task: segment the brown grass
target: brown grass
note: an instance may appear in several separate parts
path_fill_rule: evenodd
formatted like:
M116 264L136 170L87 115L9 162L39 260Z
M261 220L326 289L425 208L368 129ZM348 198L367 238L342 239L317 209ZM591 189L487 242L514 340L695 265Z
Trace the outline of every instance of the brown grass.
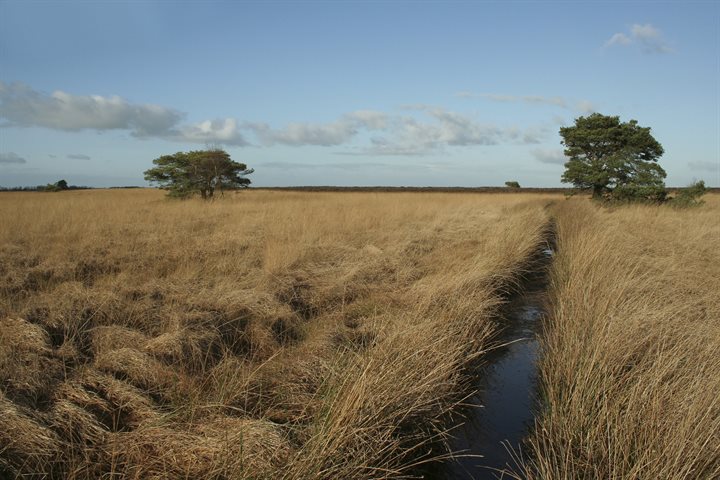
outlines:
M406 476L442 436L444 415L469 392L467 369L489 347L496 327L492 320L503 291L509 290L543 239L551 196L408 193L355 193L243 192L209 204L198 201L165 201L160 191L69 191L57 194L0 194L0 455L0 472L38 478L394 478Z
M552 274L552 308L543 343L544 357L541 366L541 396L545 405L530 441L525 474L529 479L720 479L720 196L709 195L704 206L688 210L640 206L608 210L595 207L586 200L563 202L556 210L559 244Z

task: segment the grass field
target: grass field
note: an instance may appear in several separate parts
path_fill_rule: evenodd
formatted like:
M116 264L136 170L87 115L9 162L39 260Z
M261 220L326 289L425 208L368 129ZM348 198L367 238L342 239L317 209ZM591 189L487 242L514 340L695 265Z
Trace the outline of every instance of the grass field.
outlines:
M493 317L504 292L510 290L544 240L550 217L547 205L559 196L420 193L316 193L248 191L213 202L165 200L157 190L0 194L0 444L0 468L8 474L39 478L376 478L403 476L438 449L430 447L442 439L445 415L470 392L469 369L481 361L497 329Z
M499 306L529 268L553 228L557 242L549 290L551 302L541 335L540 408L517 475L531 479L687 479L720 477L720 213L720 195L708 195L704 206L686 210L649 206L601 208L587 199L538 194L243 191L213 202L165 200L157 190L0 193L0 476L31 478L265 478L308 479L403 478L416 472L417 465L441 454L447 419L472 389L474 375L497 337Z

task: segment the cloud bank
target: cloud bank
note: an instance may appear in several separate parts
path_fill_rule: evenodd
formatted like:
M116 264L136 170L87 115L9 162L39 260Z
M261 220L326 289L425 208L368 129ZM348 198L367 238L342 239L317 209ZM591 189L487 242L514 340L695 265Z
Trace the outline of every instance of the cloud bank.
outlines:
M370 110L359 110L343 114L336 119L325 123L295 122L278 128L263 122L241 122L234 118L222 118L194 123L181 123L185 115L174 109L153 104L134 104L118 96L74 95L60 91L46 94L20 83L8 84L0 82L0 127L40 127L64 131L93 130L97 131L122 130L137 138L156 138L187 143L238 146L256 145L269 147L279 145L299 147L305 146L344 147L336 153L350 155L405 156L438 153L450 147L490 146L502 143L521 144L537 144L546 133L540 128L522 130L480 121L468 115L429 105L404 106L399 114ZM570 104L562 98L533 96L517 97L491 95L487 97L497 101L520 101L530 103L544 103L568 108ZM90 159L86 154L71 154L66 158L79 159Z
M152 104L134 104L118 96L105 97L98 95L74 95L58 90L50 94L37 91L22 83L8 84L0 81L0 127L40 127L64 131L94 130L98 131L125 130L136 138L157 138L198 143L216 142L231 145L245 145L246 143L232 119L208 121L197 124L181 125L184 114L174 109Z
M6 84L0 81L0 114L6 121L5 126L31 127L35 126L68 131L77 131L86 129L105 130L123 129L128 130L136 137L154 136L165 132L179 122L183 115L174 110L152 104L138 105L132 104L118 96L103 97L98 95L79 96L66 93L58 90L49 95L34 90L28 86L20 83Z

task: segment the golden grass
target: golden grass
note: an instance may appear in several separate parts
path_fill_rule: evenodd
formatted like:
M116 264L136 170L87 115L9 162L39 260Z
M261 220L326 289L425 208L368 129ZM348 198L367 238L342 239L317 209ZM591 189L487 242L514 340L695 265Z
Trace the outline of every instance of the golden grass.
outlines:
M247 191L213 202L165 200L159 190L0 194L0 471L39 478L397 478L409 474L414 463L432 455L430 445L442 438L444 415L470 391L465 370L490 346L496 327L492 320L503 291L509 290L543 239L550 215L545 207L553 196L414 193L310 193Z
M558 229L558 251L552 271L550 319L543 337L544 356L540 366L543 408L530 441L525 476L531 479L701 479L720 478L720 196L708 194L705 205L688 211L646 206L601 209L584 200L562 202L555 211Z

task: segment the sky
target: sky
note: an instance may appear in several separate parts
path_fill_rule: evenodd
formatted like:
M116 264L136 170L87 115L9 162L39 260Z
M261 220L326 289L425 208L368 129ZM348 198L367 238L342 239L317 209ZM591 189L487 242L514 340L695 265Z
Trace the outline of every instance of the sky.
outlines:
M668 186L683 186L701 178L710 186L720 187L720 2L418 1L213 2L209 1L0 1L0 186L40 185L66 178L69 184L95 186L147 185L142 176L158 156L219 145L256 172L250 176L254 186L332 185L443 186L494 186L512 180L529 187L558 187L565 163L558 129L594 112L635 120L653 134L666 150L659 163L667 172Z

